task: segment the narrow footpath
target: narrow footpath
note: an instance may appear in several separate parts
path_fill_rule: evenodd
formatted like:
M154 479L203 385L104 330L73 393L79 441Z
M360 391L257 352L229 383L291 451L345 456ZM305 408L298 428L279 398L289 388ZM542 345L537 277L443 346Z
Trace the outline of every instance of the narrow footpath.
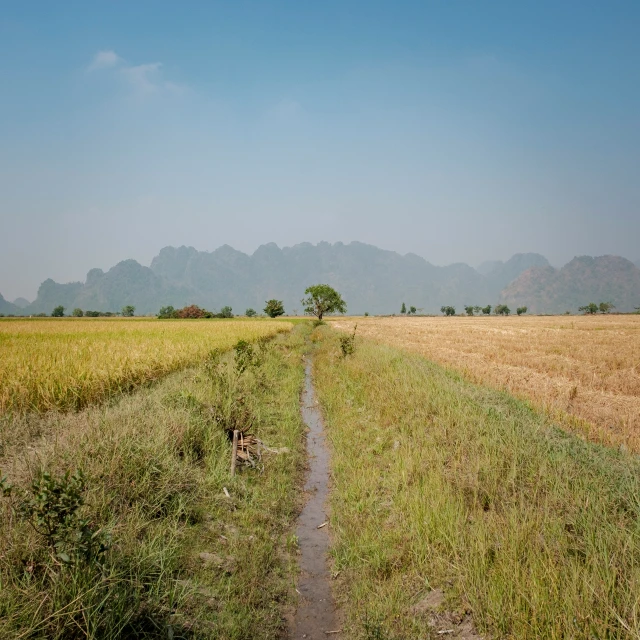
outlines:
M340 637L335 607L332 596L327 554L329 546L328 521L326 510L329 476L329 454L325 441L322 418L315 396L312 380L312 367L310 358L306 358L305 381L301 408L303 419L309 430L307 436L307 450L310 469L304 489L309 498L299 517L296 534L300 551L300 559L299 563L301 572L298 584L300 596L299 605L290 628L290 640L325 640L329 637Z

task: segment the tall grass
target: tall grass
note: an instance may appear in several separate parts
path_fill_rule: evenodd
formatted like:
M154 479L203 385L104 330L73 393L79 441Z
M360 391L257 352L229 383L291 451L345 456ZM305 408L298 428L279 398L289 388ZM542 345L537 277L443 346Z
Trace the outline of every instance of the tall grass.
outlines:
M266 320L183 320L161 321L150 319L60 319L2 320L0 327L0 413L44 412L52 409L59 410L79 409L158 379L168 373L203 360L212 349L229 349L240 337L248 341L291 329L290 323Z
M331 508L334 570L339 574L337 590L354 638L368 620L381 620L380 638L428 637L429 614L411 608L435 587L445 590L444 610L471 613L478 628L492 636L525 639L554 638L640 638L640 463L637 457L583 441L560 430L540 414L508 394L477 386L421 357L359 339L354 356L341 358L336 336L324 328L316 358L315 375L319 399L325 413L332 457L334 487Z
M280 637L295 564L287 550L287 538L297 507L297 490L304 462L299 397L303 376L304 325L267 343L260 342L260 363L239 374L231 355L210 357L202 366L174 373L150 388L123 397L117 402L58 417L27 450L21 442L7 448L0 460L2 471L18 489L25 489L46 470L55 479L80 467L86 477L85 503L80 512L93 531L111 535L111 543L101 563L65 563L5 497L0 499L0 638L80 639L155 638L270 639ZM287 448L279 454L266 453L257 469L241 469L234 478L229 477L230 445L225 428L230 424L251 425L251 431L273 448Z

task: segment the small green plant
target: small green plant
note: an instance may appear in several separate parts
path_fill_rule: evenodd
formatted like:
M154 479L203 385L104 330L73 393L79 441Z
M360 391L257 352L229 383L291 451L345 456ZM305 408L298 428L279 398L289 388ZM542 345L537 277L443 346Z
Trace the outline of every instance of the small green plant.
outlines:
M244 340L239 340L234 347L235 353L235 365L237 373L240 374L244 373L249 367L258 367L263 363L259 353L254 348L252 344Z
M352 333L348 335L339 337L339 341L342 354L342 357L345 358L355 352L355 338L356 334L357 324L355 324Z
M109 545L108 537L100 530L94 530L91 526L90 521L79 514L84 504L84 495L87 483L81 470L77 470L72 476L69 471L60 477L55 477L47 472L41 473L32 483L28 490L18 491L4 478L0 479L0 492L3 497L12 499L12 508L17 516L28 521L57 560L67 565L80 563L91 564L101 564Z

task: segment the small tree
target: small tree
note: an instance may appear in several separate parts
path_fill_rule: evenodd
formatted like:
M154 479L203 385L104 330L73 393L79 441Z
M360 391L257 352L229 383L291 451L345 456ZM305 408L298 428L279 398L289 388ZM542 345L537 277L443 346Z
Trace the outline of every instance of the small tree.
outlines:
M346 313L347 308L346 303L338 292L327 284L319 284L308 287L305 291L307 298L301 300L305 314L317 316L318 321L322 321L323 315L334 313Z
M266 301L264 311L269 317L274 318L284 315L285 311L282 301L274 299Z
M509 315L511 311L510 310L508 306L503 304L501 304L496 306L495 310L495 314L498 315Z
M465 306L464 308L467 315L469 316L473 316L474 314L474 307L472 306Z
M582 312L587 315L592 315L597 313L599 309L598 305L593 302L591 302L585 306L579 307L578 311Z
M173 306L169 305L161 308L156 316L160 319L168 319L176 317L176 311Z
M254 317L257 315L256 311L252 308L247 308L245 312L245 315L248 317Z
M517 308L516 312L518 316L519 316L526 313L528 311L528 307L526 306L521 307Z
M84 314L83 313L82 309L78 308L75 308L72 313L73 316L76 317L83 317Z
M402 314L406 314L406 312L407 312L405 303L403 302L402 304L400 313Z
M233 318L232 307L228 306L224 306L216 316L217 317L227 319Z
M415 306L410 306L409 310L409 314L413 314L412 315L416 314L416 310L417 311Z
M474 313L479 314L482 312L482 307L476 305L476 306L473 307Z
M64 306L60 305L60 306L55 307L51 314L52 317L63 317L64 315L64 310L65 310Z
M615 309L615 305L613 303L609 302L601 302L599 305L599 311L604 314L608 313L612 310Z
M134 315L135 310L135 306L129 305L127 305L122 308L122 312L121 312L123 317L133 317Z
M455 307L451 306L442 306L441 308L441 312L446 316L454 316L456 313Z
M482 308L482 313L485 315L490 315L492 310L492 305L488 305Z

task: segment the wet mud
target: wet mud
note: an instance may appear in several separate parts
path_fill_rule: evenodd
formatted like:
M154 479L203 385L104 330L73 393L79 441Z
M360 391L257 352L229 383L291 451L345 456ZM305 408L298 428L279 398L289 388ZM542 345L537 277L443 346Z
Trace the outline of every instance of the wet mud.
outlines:
M307 428L307 452L309 460L309 472L304 489L308 499L299 517L296 533L298 539L300 575L297 588L300 594L297 610L291 622L289 631L291 640L316 640L340 637L337 615L331 591L331 579L328 562L329 528L326 504L329 480L329 454L325 440L322 418L316 399L311 376L311 360L306 358L305 384L302 396L302 415Z

